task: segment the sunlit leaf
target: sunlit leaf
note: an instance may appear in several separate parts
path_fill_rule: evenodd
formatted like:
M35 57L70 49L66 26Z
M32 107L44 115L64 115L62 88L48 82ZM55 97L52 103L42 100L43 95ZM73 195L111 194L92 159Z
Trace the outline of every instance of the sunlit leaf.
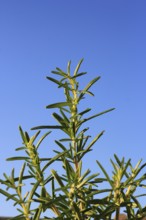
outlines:
M21 186L20 186L22 183L23 178L26 165L26 163L24 163L20 171L19 178L19 183L18 181L19 187L19 191L21 194Z
M85 122L86 122L96 117L98 117L102 115L111 111L115 110L115 108L110 108L112 109L109 109L94 115L88 118L83 119L79 124L81 125L82 124Z
M22 160L26 161L29 160L29 157L25 157L17 156L19 157L14 157L8 158L5 160L10 161Z
M99 161L96 161L98 165L104 174L108 181L111 186L112 188L113 186L113 184L108 174L104 168Z
M92 142L91 140L91 142L86 148L82 154L80 158L81 159L87 152L91 150L92 147L101 136L103 135L104 131L103 131L97 135L93 140Z
M54 125L48 126L50 125L41 125L43 126L38 126L31 128L31 130L44 129L58 129L62 128L62 126Z
M67 106L72 106L72 103L68 102L59 102L61 103L56 103L46 106L46 108L61 108Z
M78 101L82 99L84 95L85 93L86 95L86 93L94 83L100 79L100 77L97 77L95 78L89 83L88 84L81 92L79 96Z
M87 72L82 72L72 77L73 79L81 76L87 74Z
M49 132L45 133L39 140L36 145L36 149L38 149L38 148L42 142L51 132L50 130Z
M66 78L67 76L67 74L63 72L60 68L57 67L56 70L58 71L52 71L53 74L56 74L62 76Z
M71 61L69 61L67 67L67 71L69 77L71 73L71 71L70 73Z
M76 67L75 71L74 72L74 76L76 76L81 65L84 59L81 59Z
M7 197L8 198L12 200L18 202L16 203L21 203L21 201L14 196L16 195L12 195L2 189L0 189L0 193Z

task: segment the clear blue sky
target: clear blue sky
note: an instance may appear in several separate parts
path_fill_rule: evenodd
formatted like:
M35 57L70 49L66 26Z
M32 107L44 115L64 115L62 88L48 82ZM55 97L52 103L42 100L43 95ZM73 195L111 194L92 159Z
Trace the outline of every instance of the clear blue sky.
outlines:
M101 79L94 87L92 91L96 94L95 98L88 98L86 104L93 107L93 113L101 111L113 107L117 108L115 111L95 120L90 124L93 137L100 131L104 129L106 130L105 134L91 153L87 163L96 173L97 167L94 161L97 159L102 162L105 167L109 170L109 160L115 152L119 157L133 158L132 159L134 165L141 157L145 162L146 148L146 65L146 0L85 0L42 0L0 0L0 111L0 148L1 152L0 157L0 176L4 171L9 172L13 164L5 162L5 158L15 155L14 148L21 146L21 140L19 136L18 127L20 125L27 131L34 126L44 124L54 123L48 110L45 110L45 106L52 103L56 98L61 99L60 94L54 86L44 78L57 66L66 69L67 61L72 60L73 68L81 58L85 58L82 67L82 71L88 71L88 75L83 80L83 85L96 76L100 75ZM16 214L15 208L11 207L10 203L5 203L4 198L0 198L1 204L0 215L12 215ZM48 148L42 149L42 153L49 154ZM57 136L53 133L51 139Z

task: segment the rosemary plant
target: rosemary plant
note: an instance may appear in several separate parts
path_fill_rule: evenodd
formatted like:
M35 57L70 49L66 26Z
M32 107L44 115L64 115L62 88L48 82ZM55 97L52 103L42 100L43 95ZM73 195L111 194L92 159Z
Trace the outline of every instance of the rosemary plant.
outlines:
M30 137L28 133L23 131L21 127L19 128L22 139L23 146L15 150L23 151L23 155L10 158L7 161L15 161L19 160L23 161L22 167L19 176L15 176L15 172L13 168L10 176L4 173L4 179L0 179L0 182L4 187L0 189L0 193L4 195L8 201L12 199L20 214L12 219L38 220L40 219L76 220L92 220L111 219L114 214L116 215L115 219L118 220L120 215L120 207L125 207L125 211L129 219L141 219L145 214L145 208L141 206L135 194L137 187L146 187L143 182L146 178L144 174L140 176L142 170L146 164L140 165L140 160L135 168L131 165L131 161L125 162L124 157L121 161L115 154L115 162L111 160L114 171L111 178L99 161L96 162L106 177L100 177L98 173L93 173L89 168L84 172L83 166L85 162L84 158L92 149L95 144L104 133L103 130L90 141L90 135L86 134L89 128L85 126L86 122L96 118L106 113L111 112L114 108L109 109L88 117L85 114L90 113L91 108L79 110L80 102L88 95L95 95L89 90L101 77L97 77L90 81L85 88L81 89L79 83L79 78L84 76L87 72L79 72L83 59L78 63L72 75L71 70L71 62L68 62L67 71L64 71L59 68L52 72L52 76L48 76L47 79L58 86L58 89L63 89L65 98L63 102L54 103L47 106L47 109L54 109L53 116L57 122L57 125L43 125L32 128L32 130L40 130ZM50 130L63 131L64 135L61 139L54 140L54 148L55 156L52 158L40 158L39 153L39 148L44 139L52 132ZM57 160L63 168L63 173L58 172L54 164ZM110 187L105 189L99 186L104 182L108 182ZM42 129L49 130L37 141ZM48 210L53 211L54 217L48 216ZM29 191L24 194L24 188L28 184ZM130 174L128 169L131 169ZM46 170L48 174L46 177ZM48 190L48 185L50 186Z

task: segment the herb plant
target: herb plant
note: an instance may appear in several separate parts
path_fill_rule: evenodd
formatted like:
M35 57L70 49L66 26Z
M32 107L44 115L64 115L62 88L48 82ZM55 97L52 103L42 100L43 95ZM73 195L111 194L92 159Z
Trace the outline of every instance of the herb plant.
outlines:
M85 172L83 168L85 161L85 158L105 131L102 131L93 137L86 133L90 130L86 125L87 122L115 109L112 108L87 117L87 113L90 113L91 108L79 110L79 105L82 106L81 102L89 95L94 96L90 89L100 78L99 76L90 81L82 90L80 87L78 78L85 76L86 72L79 72L83 60L82 58L76 67L73 74L71 74L71 62L68 63L66 72L58 68L52 72L52 76L46 77L51 83L55 83L59 89L63 89L65 98L63 102L50 104L46 107L55 111L52 114L58 125L43 125L32 128L32 130L38 130L32 137L19 126L19 129L22 140L22 147L15 149L22 152L22 156L18 156L6 159L9 161L16 161L18 160L23 161L19 176L15 175L15 171L13 168L10 176L4 173L4 179L0 179L0 182L3 187L0 189L0 193L4 195L7 200L12 200L20 214L10 219L40 220L38 219L77 220L87 220L96 219L94 220L111 219L115 214L115 219L118 220L120 215L120 208L124 209L128 219L141 219L145 216L146 208L141 206L138 198L146 195L135 195L136 190L140 187L146 188L144 182L146 179L146 175L141 173L146 165L139 162L134 168L130 159L125 162L125 158L119 159L116 154L111 162L113 169L113 173L112 178L98 160L97 163L98 167L104 175L102 178L100 173L94 173L88 168ZM59 130L63 132L63 138L54 140L54 150L55 156L51 158L40 158L39 153L39 147L51 132L51 130L58 132ZM56 162L60 164L63 169L62 173L54 167ZM42 129L49 130L43 136L39 137ZM101 185L107 182L110 186L104 189ZM53 213L53 217L49 216L48 210ZM27 187L30 191L25 191Z

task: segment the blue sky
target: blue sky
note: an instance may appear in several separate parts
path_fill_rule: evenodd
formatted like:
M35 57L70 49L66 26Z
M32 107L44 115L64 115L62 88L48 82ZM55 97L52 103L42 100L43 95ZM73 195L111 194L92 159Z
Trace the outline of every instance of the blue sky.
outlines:
M90 131L94 136L103 129L107 130L88 158L88 165L96 172L97 167L94 162L97 158L109 170L109 160L115 152L119 157L133 158L132 159L134 165L142 157L145 162L146 148L146 141L145 137L146 127L146 101L145 97L146 91L146 0L101 0L73 0L57 0L21 0L0 0L0 99L1 103L0 112L0 131L1 135L0 148L1 152L0 157L0 176L4 172L9 172L13 165L5 161L6 158L16 154L14 151L15 147L21 146L21 140L19 136L18 127L20 124L25 130L29 131L31 127L42 124L54 123L49 111L45 110L45 106L53 102L62 98L56 87L45 79L56 66L66 69L67 62L72 59L72 68L74 68L78 61L84 57L84 62L81 69L88 72L88 75L82 79L81 85L84 85L93 78L100 75L102 79L92 88L96 98L87 98L86 105L93 108L92 114L112 107L116 107L116 110L95 120L90 125ZM0 198L1 204L1 208L0 215L16 214L15 208L9 206L12 203L5 203L4 198ZM40 150L44 153L49 153L48 148ZM50 139L56 138L56 134L52 133ZM9 207L11 213L6 213Z

